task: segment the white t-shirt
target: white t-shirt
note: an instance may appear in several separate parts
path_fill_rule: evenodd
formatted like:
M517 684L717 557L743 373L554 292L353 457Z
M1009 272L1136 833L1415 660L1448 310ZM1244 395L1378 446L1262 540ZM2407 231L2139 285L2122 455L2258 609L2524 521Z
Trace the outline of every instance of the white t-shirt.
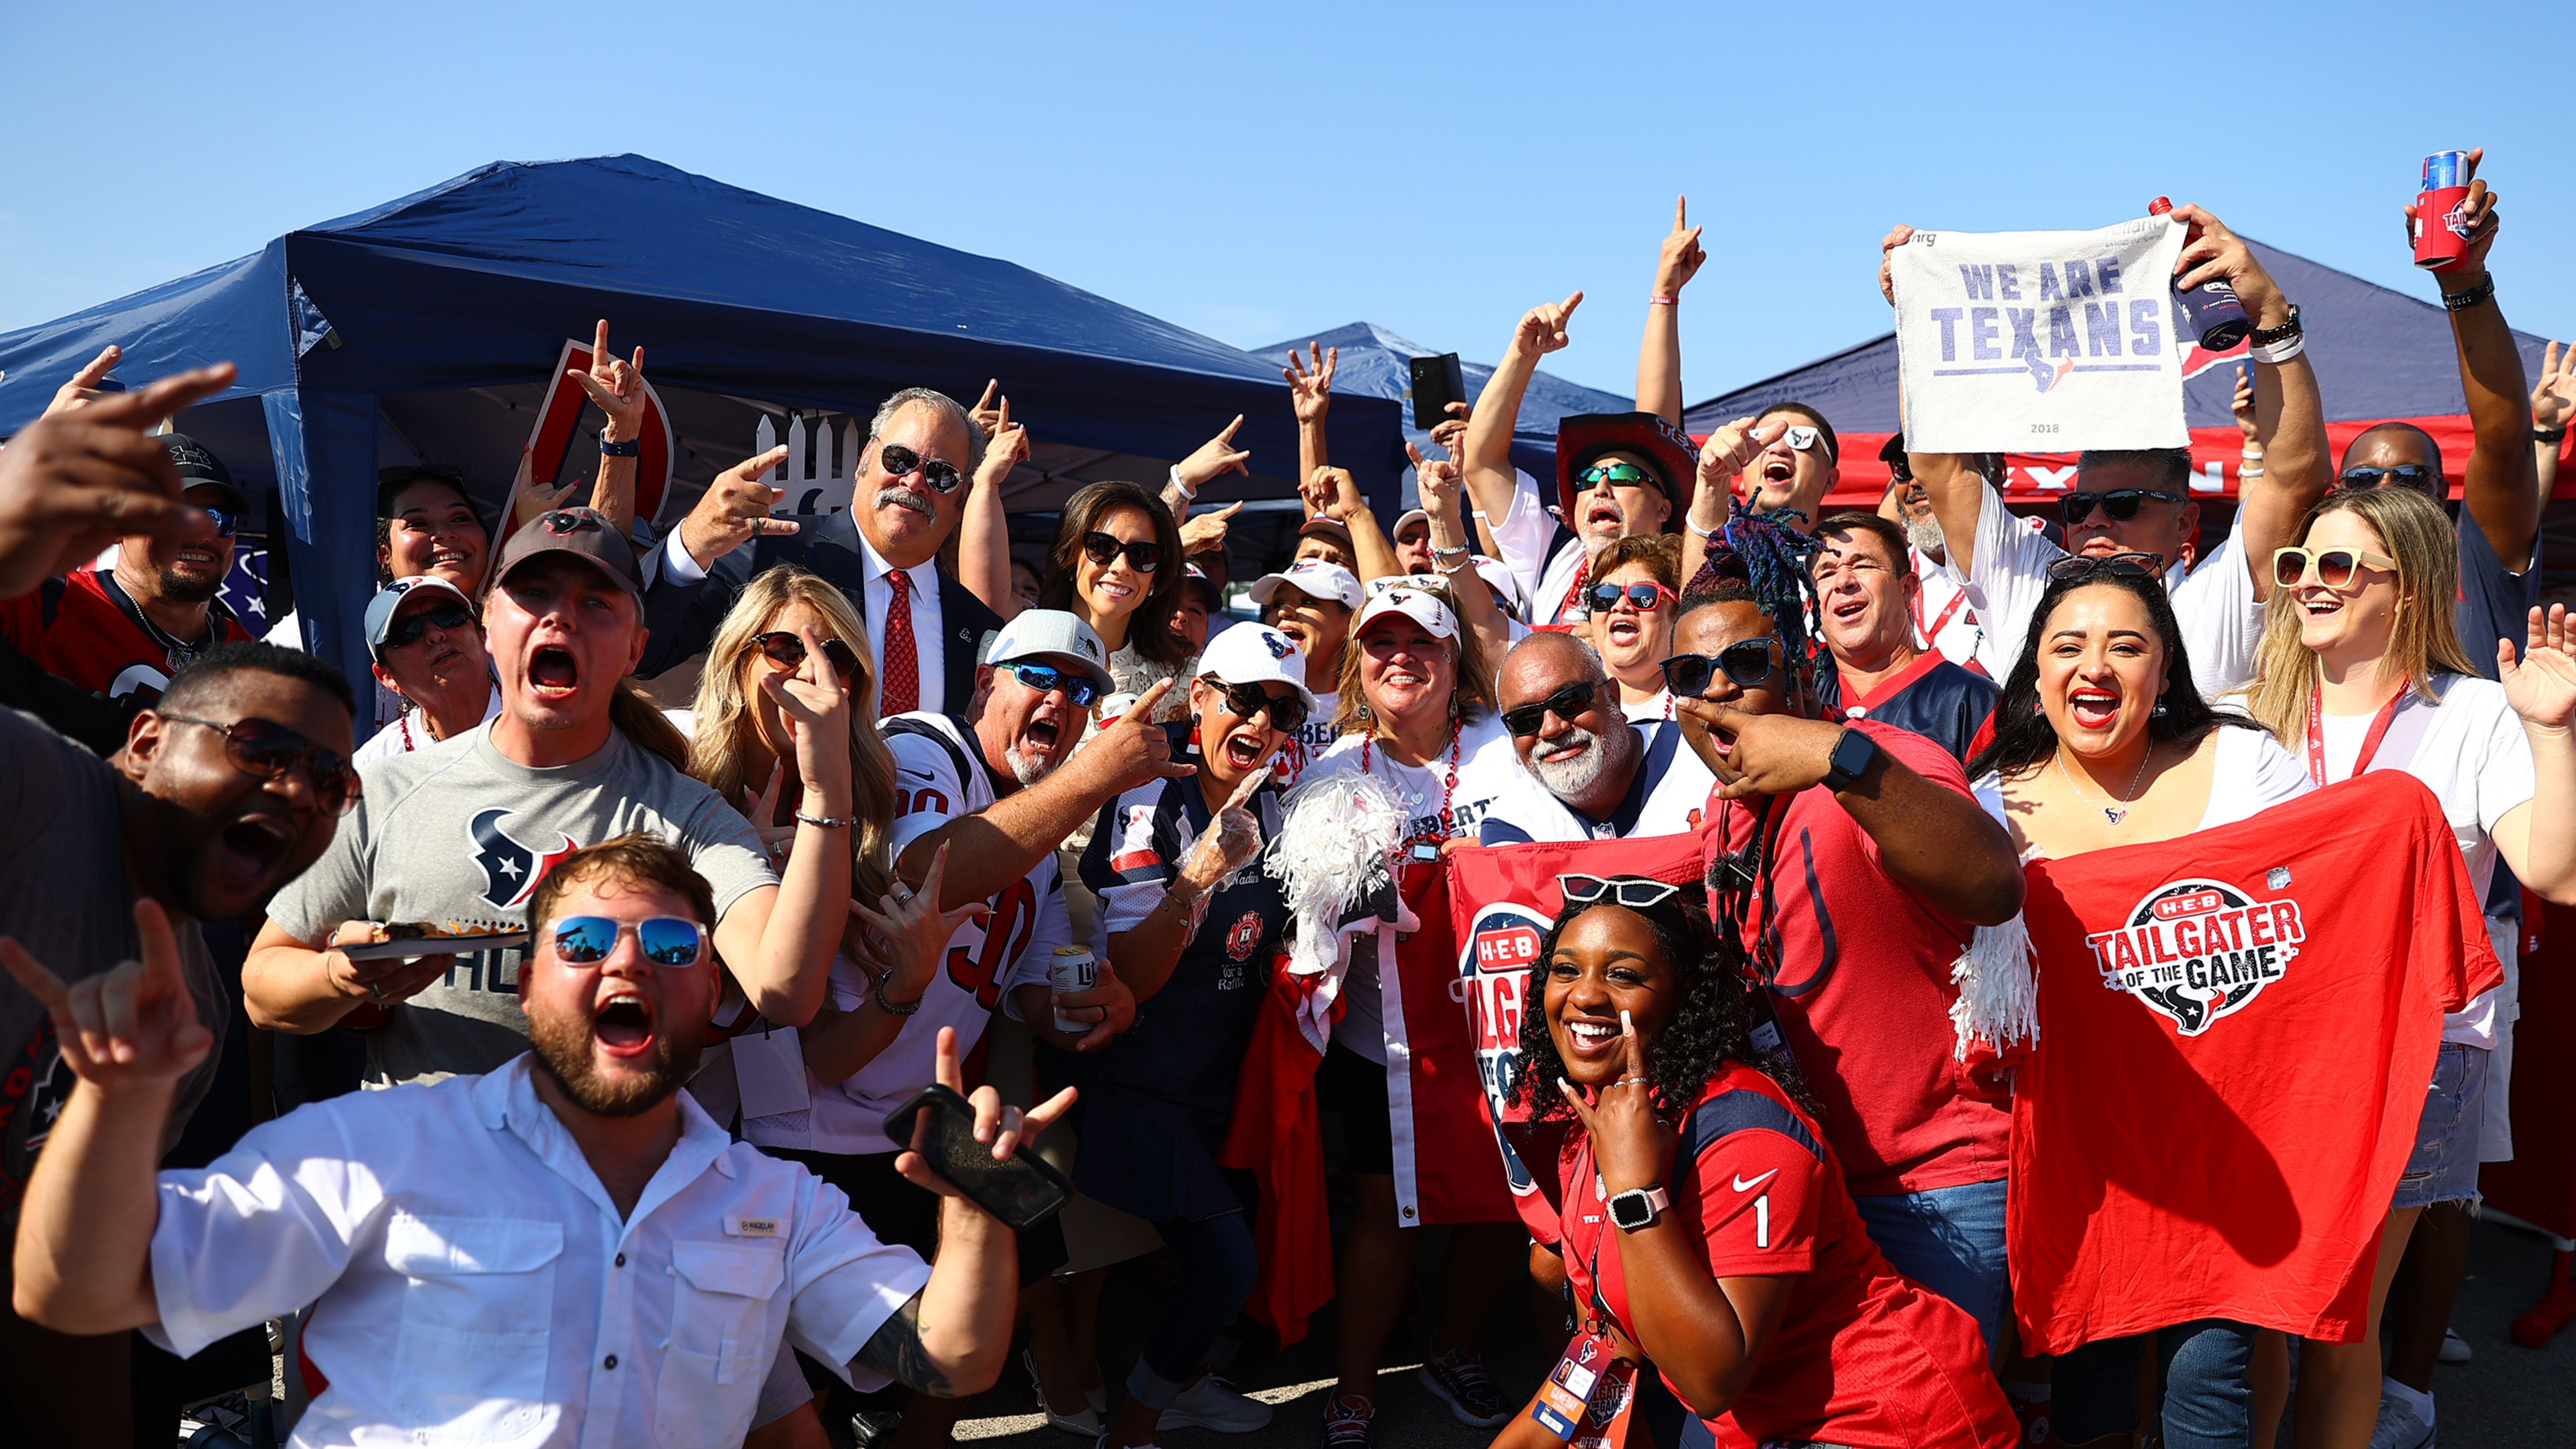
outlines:
M2400 768L2423 782L2438 799L2467 863L2474 895L2483 902L2500 856L2492 832L2505 814L2536 796L2535 771L2527 737L2500 684L2480 678L2441 674L2433 682L2443 697L2436 707L2409 692L2371 764L2371 772ZM2374 716L2323 714L2321 720L2327 779L2333 783L2348 778ZM2489 990L2446 1018L2444 1041L2491 1048L2497 1044L2497 990Z
M1530 623L1535 626L1578 621L1589 614L1579 603L1569 611L1561 608L1588 553L1578 540L1560 545L1560 521L1547 509L1531 476L1516 469L1513 500L1509 511L1501 521L1488 517L1486 522L1502 562L1517 577L1529 602Z
M1936 650L1952 663L1986 669L1979 657L1985 638L1982 615L1966 596L1966 583L1949 564L1926 557L1918 550L1909 549L1920 585L1915 620L1914 644L1920 650Z
M1671 722L1675 716L1672 697L1669 688L1660 689L1651 697L1632 705L1623 703L1620 707L1623 715L1629 722L1642 726L1655 726Z
M2261 729L2222 727L2217 730L2217 742L2208 802L2197 831L2238 822L2315 788L2302 763ZM1998 775L1991 772L1974 781L1972 791L1989 814L2009 827L2012 819L2003 797Z
M357 748L351 759L352 765L361 765L390 756L414 752L439 742L430 734L419 707L413 706L403 710L395 720L377 732ZM501 707L501 693L496 684L490 691L482 722L487 723L497 717Z
M1412 800L1410 835L1458 835L1473 840L1487 811L1521 771L1509 736L1497 716L1482 709L1456 736L1457 781L1453 790L1448 785L1449 756L1446 752L1425 766L1402 765L1360 733L1345 734L1308 768L1300 783L1330 774L1358 774L1365 767L1399 800ZM1383 1013L1373 952L1355 952L1341 993L1349 1008L1334 1030L1334 1040L1374 1062L1385 1063ZM1440 816L1445 799L1451 820L1445 830Z
M2245 684L2252 677L2254 648L2262 633L2264 607L2255 599L2253 577L2243 552L2241 530L2235 531L2182 579L2168 576L2167 585L2194 681L2206 699L2213 699ZM1999 682L2006 679L2026 640L2038 601L2047 587L2046 569L2067 552L2012 514L1990 488L1982 496L1969 581L1969 601L1986 622L1979 658L1987 673Z

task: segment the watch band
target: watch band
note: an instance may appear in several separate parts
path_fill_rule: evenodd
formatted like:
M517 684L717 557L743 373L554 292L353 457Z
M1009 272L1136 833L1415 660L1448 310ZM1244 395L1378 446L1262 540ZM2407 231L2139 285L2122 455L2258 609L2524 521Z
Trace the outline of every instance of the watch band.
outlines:
M2442 300L2444 307L2451 312L2465 311L2493 300L2495 293L2494 279L2491 274L2477 284L2459 293L2443 293Z
M643 443L640 438L621 441L610 441L603 436L598 443L599 452L604 457L629 459L640 458Z
M2543 428L2535 426L2532 431L2533 442L2547 444L2557 444L2564 441L2568 432L2567 426L2563 424L2553 428Z
M2296 304L2291 304L2289 322L2277 328L2255 329L2248 334L2247 341L2253 348L2275 345L2302 334L2303 328L2301 310Z
M1827 788L1838 792L1849 787L1875 762L1879 753L1877 744L1863 731L1848 726L1843 729L1830 757L1829 768L1822 781Z

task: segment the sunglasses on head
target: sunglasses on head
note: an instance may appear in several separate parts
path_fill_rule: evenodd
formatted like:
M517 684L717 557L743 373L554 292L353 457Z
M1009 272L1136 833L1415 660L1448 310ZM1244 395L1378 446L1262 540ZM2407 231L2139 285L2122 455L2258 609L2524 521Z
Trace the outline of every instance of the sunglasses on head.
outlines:
M1607 583L1593 584L1585 593L1592 613L1608 613L1624 598L1640 612L1651 612L1675 596L1660 584L1651 581L1620 585Z
M405 647L417 641L433 626L445 631L457 630L474 622L472 614L461 604L443 602L434 606L397 619L388 629L382 648L390 649Z
M551 926L550 937L556 959L569 965L593 965L603 962L614 952L622 934L633 931L644 959L659 968L684 968L696 965L703 956L704 932L698 921L680 917L656 917L631 924L600 916L579 916L559 919Z
M1578 716L1595 708L1599 687L1594 681L1577 681L1563 686L1544 700L1502 711L1501 718L1507 730L1515 737L1535 737L1542 729L1545 715L1551 713L1571 725Z
M1603 878L1586 874L1561 874L1556 879L1567 907L1586 906L1607 902L1637 909L1651 908L1673 898L1681 891L1677 884L1636 876Z
M935 492L943 495L954 493L967 481L964 474L954 465L942 460L925 460L915 451L903 445L887 444L879 449L880 466L889 477L899 478L918 471L926 484Z
M1062 691L1068 702L1077 708L1088 709L1100 696L1100 690L1088 676L1042 664L1012 661L995 667L1013 675L1025 686L1040 693Z
M1775 635L1737 641L1714 655L1678 654L1660 661L1666 684L1676 698L1700 698L1720 673L1741 688L1754 688L1769 679L1782 646Z
M2062 499L2063 519L2068 526L2080 525L2089 519L2098 505L2113 522L2135 519L2145 499L2178 504L2189 501L2187 495L2167 490L2124 488L2092 492L2073 492Z
M1209 675L1206 681L1223 697L1227 710L1240 719L1249 721L1266 714L1272 727L1283 732L1294 732L1304 723L1308 713L1304 700L1293 693L1283 697L1269 696L1260 685L1228 683Z
M2127 578L2151 578L2162 573L2163 562L2157 555L2140 552L2126 552L2106 556L2068 555L2052 561L2045 569L2046 579L2052 583L2101 575L2109 575Z
M2426 464L2404 464L2391 467L2356 466L2345 469L2338 478L2338 487L2357 491L2374 489L2392 481L2410 487L2422 490L2431 488L2436 480L2436 470Z
M1124 542L1104 532L1088 531L1082 535L1081 544L1084 555L1095 565L1106 567L1122 553L1131 569L1139 573L1151 574L1157 571L1162 561L1161 543L1153 539Z
M2386 555L2350 547L2336 547L2316 550L2295 546L2276 548L2273 562L2276 584L2281 587L2298 587L2311 578L2328 588L2341 590L2354 582L2360 570L2368 568L2394 573L2400 571L2397 562Z
M1580 493L1596 486L1623 486L1632 485L1660 487L1660 480L1640 467L1628 462L1605 462L1591 465L1578 472L1575 479L1574 491Z
M205 719L164 714L158 717L168 722L198 725L224 735L227 760L242 773L266 781L279 781L300 764L305 768L318 807L328 813L343 814L360 798L361 784L357 773L343 756L310 742L291 729L263 719L247 718L229 725Z
M801 669L808 655L806 641L798 634L786 631L769 631L756 636L753 641L765 658L785 669ZM824 641L823 650L827 662L841 680L847 683L858 670L858 658L851 646L838 638Z

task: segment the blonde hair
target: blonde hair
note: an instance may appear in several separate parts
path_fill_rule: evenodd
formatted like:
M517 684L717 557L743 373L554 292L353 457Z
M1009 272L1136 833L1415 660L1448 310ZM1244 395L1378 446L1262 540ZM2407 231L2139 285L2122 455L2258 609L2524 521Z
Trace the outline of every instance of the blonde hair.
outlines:
M2440 506L2410 488L2333 491L2308 511L2296 533L2304 545L2317 520L2336 510L2354 513L2376 533L2388 556L2396 560L2400 599L2387 649L2381 660L2382 678L2395 674L2425 700L2438 702L2430 684L2435 673L2478 674L2460 639L2453 604L2459 592L2456 532ZM2302 611L2291 589L2275 587L2267 604L2264 631L2255 655L2255 678L2241 691L2247 711L2284 743L2304 739L2307 707L2320 678L2317 657L2301 640ZM2251 561L2268 570L2270 559Z
M815 574L793 565L778 565L756 575L742 591L714 633L694 704L695 730L689 744L687 773L716 790L728 803L748 812L767 783L746 778L747 747L757 742L758 718L742 688L743 662L757 646L755 641L790 604L802 602L821 617L827 633L849 646L859 664L848 685L854 817L853 896L872 901L888 889L892 878L890 844L895 792L894 762L877 728L878 689L865 626L842 591Z
M1453 664L1452 708L1461 725L1474 721L1478 710L1496 710L1494 671L1484 661L1474 630L1467 627L1446 581L1436 584L1407 584L1439 599L1450 612L1460 632L1448 642ZM1339 667L1336 725L1340 733L1370 733L1378 723L1363 694L1361 670L1362 649L1356 623L1344 641Z

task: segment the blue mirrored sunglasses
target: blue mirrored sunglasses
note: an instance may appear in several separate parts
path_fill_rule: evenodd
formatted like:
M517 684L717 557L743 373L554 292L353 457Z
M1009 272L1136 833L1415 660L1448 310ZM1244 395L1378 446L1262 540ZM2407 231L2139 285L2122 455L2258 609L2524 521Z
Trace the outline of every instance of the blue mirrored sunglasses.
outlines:
M1063 690L1070 705L1087 710L1099 697L1100 692L1094 682L1086 676L1042 664L1013 662L995 666L1014 674L1026 687L1041 693Z
M698 922L680 917L658 917L631 924L596 915L561 918L553 924L551 938L556 959L571 965L594 965L606 960L614 951L622 933L632 930L646 959L659 968L693 967L703 956L704 932Z

